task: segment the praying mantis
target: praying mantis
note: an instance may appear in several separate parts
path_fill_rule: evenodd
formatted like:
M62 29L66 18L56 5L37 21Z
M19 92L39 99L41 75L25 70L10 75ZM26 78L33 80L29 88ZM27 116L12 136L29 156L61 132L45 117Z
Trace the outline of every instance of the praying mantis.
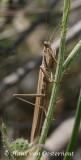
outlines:
M34 113L32 125L30 141L32 142L33 141L39 136L42 128L42 125L44 121L45 114L48 108L47 104L48 96L48 87L49 83L53 83L51 82L57 83L54 80L54 76L53 78L54 72L54 68L56 60L56 53L55 49L54 51L52 50L50 42L44 41L44 51L43 55L42 64L40 67L39 74L38 82L37 93L35 94L14 94L14 96L15 96L19 99L23 101L33 105L35 106L34 111ZM35 96L36 98L36 103L34 104L25 100L22 98L20 98L25 96Z

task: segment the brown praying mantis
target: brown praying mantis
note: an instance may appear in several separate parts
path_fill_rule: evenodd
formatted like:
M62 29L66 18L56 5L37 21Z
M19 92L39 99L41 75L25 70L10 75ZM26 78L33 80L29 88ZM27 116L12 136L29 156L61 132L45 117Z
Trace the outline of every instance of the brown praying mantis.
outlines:
M56 53L55 49L54 52L51 47L51 44L49 42L45 41L44 44L44 52L42 61L42 65L40 66L39 75L38 81L37 94L14 94L14 96L15 96L19 99L23 101L33 105L35 106L34 111L33 121L32 125L31 134L31 142L35 140L35 138L37 138L40 134L42 127L42 123L43 125L45 115L45 111L47 111L48 105L47 107L48 93L48 87L49 83L54 82L53 76L54 74L54 67L56 60ZM21 97L28 96L35 96L36 98L36 103L34 104L30 102L25 100L22 98L19 97L23 96Z

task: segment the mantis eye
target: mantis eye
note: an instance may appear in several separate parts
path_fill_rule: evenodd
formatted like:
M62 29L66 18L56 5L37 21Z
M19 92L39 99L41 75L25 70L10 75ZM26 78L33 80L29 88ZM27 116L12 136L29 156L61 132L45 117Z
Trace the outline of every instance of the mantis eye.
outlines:
M50 43L46 41L44 41L44 45L46 48L50 48Z

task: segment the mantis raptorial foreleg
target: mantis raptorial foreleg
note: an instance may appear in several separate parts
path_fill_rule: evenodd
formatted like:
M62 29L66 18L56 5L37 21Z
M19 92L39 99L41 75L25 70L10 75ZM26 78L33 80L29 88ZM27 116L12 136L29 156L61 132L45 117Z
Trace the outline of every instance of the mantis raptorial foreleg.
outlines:
M53 49L53 54L52 55L55 62L57 63L56 56L56 49Z
M52 73L52 71L50 75L49 74L46 70L44 66L42 65L41 64L40 68L44 74L45 76L45 77L49 83L54 83L52 82L56 83L53 78Z

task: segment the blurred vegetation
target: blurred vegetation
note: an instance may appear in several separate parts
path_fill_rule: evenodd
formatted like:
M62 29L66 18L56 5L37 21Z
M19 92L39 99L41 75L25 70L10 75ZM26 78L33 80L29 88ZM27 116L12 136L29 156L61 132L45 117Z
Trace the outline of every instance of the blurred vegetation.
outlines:
M32 122L34 108L30 105L23 102L21 102L13 97L13 93L36 93L39 68L41 63L41 59L43 52L43 44L44 40L49 41L52 34L53 33L51 40L51 44L53 41L53 48L56 48L58 55L58 47L59 45L58 40L60 37L60 25L62 16L63 6L63 0L46 0L42 1L32 0L34 1L28 0L1 0L0 3L0 115L4 121L8 128L8 133L10 138L13 139L21 137L30 138L30 134ZM55 121L53 121L50 129L49 134L63 121L68 118L73 117L75 112L77 103L79 90L81 86L81 55L79 55L75 61L67 71L62 81L59 94L58 100L62 99L57 105L55 109L54 116ZM71 9L69 17L69 22L67 30L68 30L69 34L67 34L69 38L67 42L66 48L66 52L65 59L77 43L81 37L81 16L80 18L81 12L81 0L71 0ZM28 98L26 99L34 103L35 103L35 98ZM81 145L77 144L77 149L81 147ZM32 63L29 62L34 62L34 67L32 67ZM49 99L50 95L51 89L49 89ZM2 143L0 140L0 145L2 149ZM79 143L81 140L81 135L79 138ZM2 152L0 156L3 156L3 148ZM73 31L74 31L72 37L70 37ZM23 73L19 69L23 69ZM71 27L73 29L70 31ZM1 138L1 133L0 136ZM76 146L75 149L76 151Z

